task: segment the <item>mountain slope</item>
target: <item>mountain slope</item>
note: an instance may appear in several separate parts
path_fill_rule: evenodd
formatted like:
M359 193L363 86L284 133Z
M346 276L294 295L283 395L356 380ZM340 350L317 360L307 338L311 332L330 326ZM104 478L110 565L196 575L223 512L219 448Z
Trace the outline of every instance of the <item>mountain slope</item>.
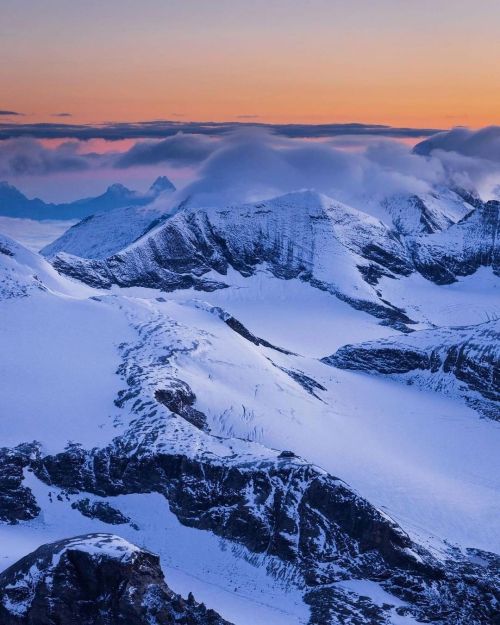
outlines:
M434 329L416 332L408 336L400 336L354 345L347 345L338 350L335 354L324 358L324 362L337 367L401 377L408 383L417 382L423 386L431 386L443 392L461 394L471 403L478 406L493 418L500 419L500 321L494 320L476 326Z
M155 222L165 214L165 208L158 203L153 203L145 206L133 206L121 207L104 212L91 215L70 228L57 239L42 249L41 253L49 259L61 253L65 253L84 258L103 259L118 252L132 243L142 235Z
M460 276L470 275L482 267L490 267L497 275L500 255L498 242L499 202L480 204L456 223L449 222L445 230L414 236L400 235L372 217L313 192L301 192L258 203L223 209L199 209L186 207L128 247L102 260L85 260L63 253L55 256L53 263L58 270L93 286L109 288L114 284L121 286L144 286L168 291L192 287L208 291L226 286L223 276L232 268L244 276L253 275L258 268L265 268L273 275L282 279L297 278L329 292L357 309L366 311L398 329L409 331L418 319L399 304L406 289L411 287L406 279L419 274L436 285L451 284ZM462 202L461 207L467 210L472 206ZM454 219L461 215L457 208Z
M472 274L480 267L491 267L495 275L500 275L500 201L489 201L466 216L459 222L443 232L436 233L424 238L417 238L411 245L411 251L416 268L426 278L440 284L447 284L455 281L458 276L464 276Z
M53 291L67 294L73 292L89 293L89 289L83 285L74 283L61 275L41 256L32 252L9 237L0 234L0 301L6 299L26 296L35 291Z
M392 223L397 232L407 236L415 236L420 233L429 234L445 230L462 219L469 213L475 209L478 204L477 200L466 195L464 199L458 192L444 188L440 188L433 192L417 195L397 195L386 198L381 204L388 217L386 223Z

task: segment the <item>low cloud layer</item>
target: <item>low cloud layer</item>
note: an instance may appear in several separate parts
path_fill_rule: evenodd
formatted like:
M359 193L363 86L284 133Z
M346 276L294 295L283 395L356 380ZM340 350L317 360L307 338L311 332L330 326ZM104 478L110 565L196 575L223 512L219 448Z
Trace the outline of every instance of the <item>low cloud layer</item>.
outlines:
M77 222L69 220L40 221L36 220L16 218L0 216L0 232L16 240L33 251L38 251L63 234L66 230Z
M164 169L182 189L175 197L175 201L182 201L188 197L195 203L241 202L260 199L287 192L311 188L358 207L396 193L422 193L443 185L464 187L471 190L493 189L500 181L500 128L489 128L475 132L463 129L437 134L422 142L414 150L397 135L393 137L364 134L366 127L359 133L307 137L298 133L298 127L289 133L257 125L219 125L216 134L178 131L170 136L159 139L139 139L123 143L107 142L104 151L90 151L95 142L82 140L46 141L35 138L22 137L0 140L0 179L10 180L23 177L81 173L91 179L98 176L111 182L117 177L133 177L134 172ZM181 171L184 177L181 185L175 178L175 173ZM352 130L359 125L347 125Z

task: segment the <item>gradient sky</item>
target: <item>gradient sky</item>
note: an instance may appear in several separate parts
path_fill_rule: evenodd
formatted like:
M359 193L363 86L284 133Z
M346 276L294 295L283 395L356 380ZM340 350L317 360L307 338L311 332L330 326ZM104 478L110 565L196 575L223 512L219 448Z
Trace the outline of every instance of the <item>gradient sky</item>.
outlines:
M54 114L72 113L72 121L87 122L159 119L208 120L251 120L279 122L337 122L354 121L419 126L446 127L463 124L473 127L500 123L500 1L494 0L74 0L0 0L0 109L23 112L25 118L1 117L6 121L55 121Z

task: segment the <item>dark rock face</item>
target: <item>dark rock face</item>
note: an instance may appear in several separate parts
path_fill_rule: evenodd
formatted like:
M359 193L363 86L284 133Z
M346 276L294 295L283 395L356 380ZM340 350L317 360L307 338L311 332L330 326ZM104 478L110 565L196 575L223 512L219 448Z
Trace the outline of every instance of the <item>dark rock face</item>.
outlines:
M247 327L232 315L223 309L217 306L210 306L208 311L220 318L223 322L235 332L247 340L255 345L269 348L288 355L292 354L292 352L280 347L274 345L266 340L254 335Z
M394 374L405 373L418 369L431 369L431 359L428 354L415 348L411 349L404 345L399 348L391 346L380 346L367 349L362 345L347 345L342 347L333 355L321 359L327 364L341 368L368 371L374 371L385 374Z
M299 460L283 457L270 461L226 464L215 458L192 459L182 455L158 454L138 454L126 457L118 445L89 453L74 445L68 452L42 458L32 465L37 476L47 482L73 492L84 491L106 496L136 492L161 492L167 497L171 509L184 524L201 529L208 529L221 536L242 543L253 552L279 556L282 560L299 564L313 581L334 573L317 573L314 569L328 570L328 562L361 569L372 566L382 567L384 560L407 568L418 567L416 558L406 552L412 545L405 533L342 482ZM328 532L331 549L319 548L315 541L323 531ZM375 551L379 554L364 562L363 553ZM317 525L316 518L322 518L322 530Z
M148 451L147 445L133 445L134 451L118 438L112 445L100 450L86 451L76 445L57 455L43 457L34 453L25 457L38 478L69 493L88 492L103 496L133 493L159 492L165 496L172 511L182 523L242 544L251 552L274 557L295 571L306 589L306 598L312 609L311 625L324 625L326 616L357 614L357 623L387 623L387 610L377 608L371 601L359 602L336 585L346 579L369 579L379 584L388 592L407 603L406 613L419 620L436 622L440 625L485 625L493 621L500 563L491 553L481 557L489 566L479 565L459 554L445 563L436 561L432 555L411 540L398 525L359 496L343 482L304 462L288 451L266 460L223 459L206 452L196 459L185 455Z
M229 625L217 613L194 601L192 595L186 600L172 592L165 582L158 557L115 536L106 534L90 534L42 546L0 574L0 622L4 625L172 625Z
M72 508L78 510L83 515L89 518L96 518L108 524L117 525L129 523L130 519L124 515L118 510L109 505L107 502L92 502L87 498L85 498L73 503Z
M319 399L321 398L315 393L318 391L326 391L327 389L322 385L312 378L304 374L303 372L280 367L280 369L288 375L296 382L310 394Z
M335 354L324 358L323 362L340 368L385 374L404 374L412 372L427 371L437 378L445 374L449 374L470 391L485 399L488 403L481 406L489 416L500 419L500 410L498 403L500 399L500 322L495 320L474 326L449 329L441 329L420 331L401 339L397 337L341 347ZM468 394L465 398L470 402L475 402L474 395Z
M169 380L169 388L156 390L155 395L156 400L167 407L172 412L183 418L190 423L199 429L208 431L207 420L205 415L200 411L193 407L196 400L196 397L192 390L187 383L181 380Z
M0 522L13 523L33 519L39 514L40 510L30 489L23 485L25 467L29 464L31 455L36 447L28 445L21 445L13 449L0 448Z

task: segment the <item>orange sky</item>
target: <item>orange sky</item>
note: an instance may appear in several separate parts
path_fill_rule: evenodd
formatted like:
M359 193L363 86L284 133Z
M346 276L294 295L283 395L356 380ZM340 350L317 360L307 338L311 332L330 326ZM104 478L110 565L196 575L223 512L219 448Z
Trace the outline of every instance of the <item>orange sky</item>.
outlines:
M0 27L0 108L23 112L24 118L1 117L5 121L73 121L77 122L124 121L155 119L204 120L255 120L274 122L358 122L446 128L460 123L474 127L500 123L500 3L496 0L271 0L213 0L117 0L74 2L63 0L2 0ZM52 115L62 112L72 113L72 118L57 118Z

